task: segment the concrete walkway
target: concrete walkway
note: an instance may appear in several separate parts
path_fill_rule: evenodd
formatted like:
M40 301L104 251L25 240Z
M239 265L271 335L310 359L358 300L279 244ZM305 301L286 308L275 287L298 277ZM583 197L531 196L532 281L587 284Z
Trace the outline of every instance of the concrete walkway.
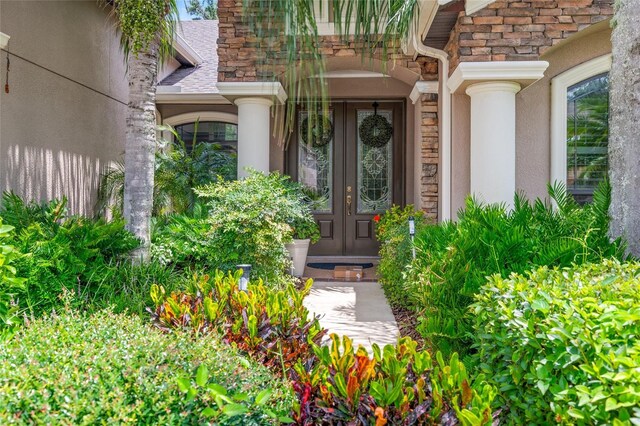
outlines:
M379 283L375 282L314 282L311 292L306 298L304 303L311 313L321 315L320 323L331 333L349 336L353 341L354 347L361 345L371 353L371 344L376 343L381 347L387 344L396 344L399 336L399 331L393 314Z

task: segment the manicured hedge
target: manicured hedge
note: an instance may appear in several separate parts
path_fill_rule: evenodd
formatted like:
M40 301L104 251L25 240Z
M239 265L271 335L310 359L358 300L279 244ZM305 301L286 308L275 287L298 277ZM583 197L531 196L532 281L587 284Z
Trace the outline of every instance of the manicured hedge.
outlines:
M203 336L194 340L191 334L163 333L150 325L144 324L140 318L103 311L91 316L68 312L59 316L36 321L0 345L0 424L202 424L212 417L215 424L271 424L269 411L288 414L291 408L292 394L285 384L270 374L265 368L238 355L236 351L218 342L214 336ZM227 406L226 410L231 416L219 413L222 404ZM271 390L271 396L267 398L266 388ZM223 399L218 395L227 392Z
M640 424L640 263L621 264L613 259L600 263L565 269L541 268L526 275L512 275L508 280L495 276L484 286L472 308L475 314L476 361L483 372L494 382L509 410L507 417L511 424Z

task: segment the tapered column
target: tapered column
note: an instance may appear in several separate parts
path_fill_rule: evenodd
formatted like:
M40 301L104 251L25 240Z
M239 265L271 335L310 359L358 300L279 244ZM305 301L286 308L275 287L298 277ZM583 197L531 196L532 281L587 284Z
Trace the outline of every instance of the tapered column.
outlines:
M269 172L269 159L270 133L270 108L274 103L269 99L258 97L243 97L235 100L235 103L238 107L238 177L241 178L248 176L247 168L250 168L267 173Z
M505 203L511 207L516 187L516 94L522 89L544 77L544 73L549 65L547 61L493 61L489 62L461 62L450 76L447 84L453 93L466 93L470 98L470 153L470 193L485 203ZM452 121L456 126L455 116ZM467 123L459 123L462 127Z
M518 83L506 81L477 83L471 85L465 90L471 99L470 182L471 193L482 201L488 203L504 203L511 207L516 187L516 133L515 129L516 117L516 93L520 91L521 87Z
M219 82L217 87L220 94L238 107L238 178L247 177L247 167L266 173L270 171L270 152L271 131L270 127L271 117L271 106L275 104L283 105L288 96L279 82Z

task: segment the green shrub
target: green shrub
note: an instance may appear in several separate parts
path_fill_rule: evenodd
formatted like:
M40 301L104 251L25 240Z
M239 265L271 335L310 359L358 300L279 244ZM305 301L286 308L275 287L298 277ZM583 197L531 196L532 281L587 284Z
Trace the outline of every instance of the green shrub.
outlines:
M495 274L506 277L513 272L525 272L536 266L569 266L613 256L620 258L624 257L624 248L620 241L610 242L608 232L609 187L603 186L595 193L593 203L582 207L578 206L562 187L549 188L550 197L557 203L557 210L538 199L532 206L522 195L516 195L512 211L501 205L483 205L468 199L465 210L460 213L458 222L425 227L416 238L419 256L411 265L405 294L422 310L418 330L433 347L447 355L455 351L463 355L468 352L470 344L471 319L468 314L468 307L488 276Z
M193 208L197 201L194 188L224 179L229 180L236 179L237 173L237 164L236 155L225 151L220 144L197 141L197 124L196 122L193 140L189 146L182 140L177 132L169 126L162 126L160 130L166 130L172 133L174 141L170 142L164 141L166 145L156 151L155 161L153 215L162 215L171 212L181 214L190 212ZM105 173L101 178L96 209L99 214L105 214L109 211L117 217L122 217L123 211L124 183L124 165L120 163Z
M0 424L203 424L223 406L228 414L216 417L216 424L255 425L271 423L271 414L287 414L291 407L292 395L287 385L272 375L264 368L238 355L235 350L221 343L212 335L194 340L190 334L175 333L168 335L142 322L140 318L103 311L91 316L67 312L60 316L38 320L24 329L11 340L0 345ZM194 395L189 389L202 384L202 389ZM268 389L272 396L267 401L263 391Z
M91 291L80 295L83 303L89 310L98 310L110 307L115 313L128 312L133 314L146 315L146 308L153 304L150 294L151 289L154 284L160 284L170 292L176 291L184 288L188 280L187 272L178 270L174 266L162 264L154 260L144 264L133 264L129 262L123 262L111 268L101 281L94 284Z
M293 385L298 396L294 416L298 424L307 425L326 424L399 425L403 424L488 425L493 421L491 406L496 390L485 384L481 378L472 384L463 364L458 361L457 355L453 355L447 364L438 352L435 362L427 351L416 351L417 343L409 338L402 338L397 346L387 345L381 350L377 345L373 345L373 358L369 356L363 347L354 350L351 340L345 336L342 340L333 334L331 346L315 347L316 358L314 362L296 364Z
M96 291L97 286L110 276L112 270L118 266L118 261L140 243L125 229L122 221L109 222L67 215L66 200L54 200L45 204L27 203L14 194L4 193L3 204L0 215L5 223L15 227L15 232L9 242L22 254L14 262L18 275L25 278L25 285L22 291L16 294L15 298L21 309L27 309L31 315L37 315L59 305L59 295L65 290L72 290L78 295L85 295Z
M16 268L12 265L20 255L16 248L9 244L4 244L12 238L14 227L9 225L3 225L0 217L0 336L6 333L11 333L20 322L19 309L14 303L14 298L15 294L24 291L24 279L20 278L16 276Z
M309 280L304 290L300 291L289 283L282 291L267 287L261 282L249 283L247 292L238 290L238 282L242 272L224 274L218 271L212 278L206 275L193 277L186 290L167 295L163 286L153 286L151 295L156 307L151 316L159 327L165 329L187 329L198 333L215 332L224 337L226 341L252 356L263 364L284 375L291 366L299 360L305 361L312 355L311 344L320 342L325 333L319 324L317 318L310 318L309 312L303 304L303 298L309 293L311 285Z
M606 260L600 264L590 264L564 269L541 268L524 276L515 274L508 279L495 276L484 286L472 308L475 315L475 333L478 352L475 358L483 372L495 383L509 409L508 419L511 424L585 424L619 425L640 424L640 265L636 263L622 265L616 260Z
M423 228L426 222L422 211L417 211L410 205L403 208L395 205L381 217L376 227L376 235L381 244L380 249L380 261L377 268L377 272L387 298L392 305L410 308L406 294L405 280L404 276L412 260L412 244L409 233L409 217L414 218L417 233Z
M190 216L174 215L164 220L159 220L153 239L153 254L159 259L184 266L194 263L203 268L220 269L226 271L235 270L238 264L253 264L252 277L264 279L270 286L283 283L283 276L291 263L284 244L292 240L292 224L312 221L312 215L298 186L292 184L290 178L274 173L266 175L253 171L250 176L240 181L222 182L200 188L196 192L206 204L206 208L200 207Z

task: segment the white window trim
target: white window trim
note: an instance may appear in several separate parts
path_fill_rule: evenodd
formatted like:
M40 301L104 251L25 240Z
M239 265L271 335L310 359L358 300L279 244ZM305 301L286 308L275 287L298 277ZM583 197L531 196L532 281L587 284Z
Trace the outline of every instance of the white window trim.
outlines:
M200 112L193 112L176 115L162 120L163 125L168 125L175 128L176 126L198 122L221 122L238 125L238 117L236 114L223 112L209 111L202 111ZM168 131L162 131L162 138L166 141L173 140L173 135Z
M223 112L209 111L204 111L200 112L195 112L185 113L169 117L163 120L163 124L169 125L173 127L180 125L192 123L197 121L202 122L209 122L213 121L218 122L223 122L233 124L238 124L238 118L236 114Z
M566 142L567 130L567 98L568 88L589 78L607 72L611 71L612 54L607 54L588 61L570 69L552 79L551 84L551 157L550 182L561 182L566 184L567 180L567 146Z

